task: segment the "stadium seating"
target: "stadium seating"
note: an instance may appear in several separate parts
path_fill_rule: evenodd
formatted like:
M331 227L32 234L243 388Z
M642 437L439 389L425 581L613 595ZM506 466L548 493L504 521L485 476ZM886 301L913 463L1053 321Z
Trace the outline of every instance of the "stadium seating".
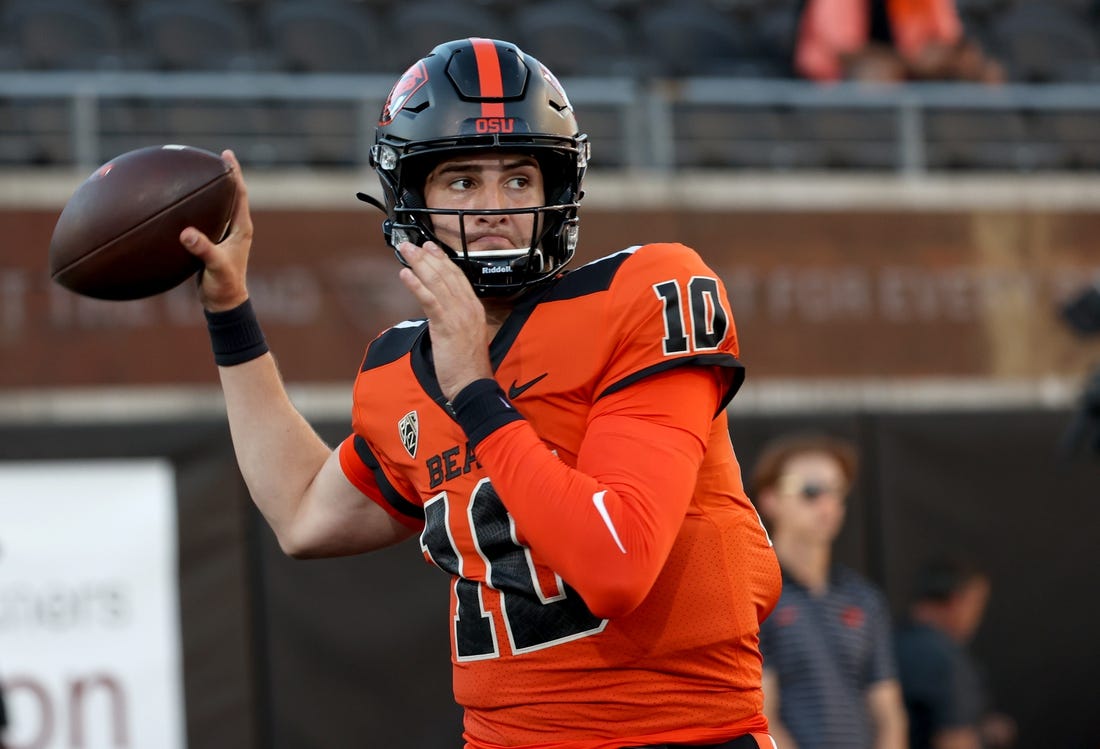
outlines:
M1028 169L1025 120L1016 112L953 109L926 113L925 118L926 147L928 162L936 169L983 169L998 165L1017 165Z
M753 21L760 46L761 62L774 74L781 77L793 77L793 54L797 33L799 19L798 2L774 2L767 5L755 16Z
M537 57L559 76L633 74L638 60L633 58L629 30L625 22L613 12L576 0L549 0L545 2L527 4L516 10L513 21L517 41L524 49Z
M103 159L131 147L172 140L219 148L228 144L255 165L362 166L365 134L379 98L378 81L394 75L440 41L469 36L512 38L565 79L595 145L593 169L646 165L703 168L890 170L902 165L898 107L823 101L811 85L794 98L769 93L789 80L801 0L439 0L0 0L0 136L0 164L65 164L89 150L73 130L81 107L96 130L92 143ZM1088 87L1067 90L1050 107L1011 95L983 109L955 98L924 106L917 119L925 165L936 170L1085 170L1100 167L1100 92ZM1052 89L1064 84L1100 84L1100 0L955 0L967 30L1004 64L1010 80ZM79 102L75 88L55 94L24 88L17 71L48 71L64 76L134 71L174 74L290 74L276 97L244 87L238 101L220 91L189 88L156 95L117 93ZM372 74L370 86L333 87L325 98L285 85L296 74ZM744 97L677 98L687 81L748 83Z
M390 39L401 40L394 45L391 69L401 71L441 42L472 36L493 37L508 36L498 13L484 6L469 3L465 5L444 0L413 0L412 2L395 4L389 15Z
M823 156L818 149L795 143L790 136L787 113L771 106L735 107L712 105L686 105L677 108L677 121L681 124L675 142L675 161L683 167L693 169L721 169L736 168L772 170L823 166Z
M294 72L373 72L390 70L378 14L372 8L353 3L315 2L308 0L290 0L286 2L266 3L259 9L268 45L278 69Z
M816 144L822 153L823 166L828 169L889 170L898 168L899 156L897 113L893 110L878 108L869 109L838 106L819 106L811 108L801 108L792 113L792 128L796 142Z
M121 25L112 6L90 0L24 0L7 6L1 16L8 40L9 64L28 69L67 70L92 70L119 69L126 66L127 51L120 31Z
M173 0L145 0L136 4L133 10L134 33L149 68L166 71L236 71L259 70L270 66L263 64L264 51L258 47L244 10L239 6L214 0L194 0L184 3Z
M726 75L745 77L788 76L800 0L533 0L519 4L505 0L249 0L0 0L0 69L55 69L250 70L386 72L440 41L472 35L515 37L563 75L636 73L649 76ZM1100 79L1100 4L1093 0L955 0L968 32L1003 59L1013 81L1092 81Z
M644 14L639 23L643 49L656 62L656 74L675 77L707 75L737 75L750 77L759 73L756 62L761 56L757 38L753 30L738 23L733 16L703 2L682 2L662 6Z
M1019 3L999 16L992 25L992 47L997 56L1006 63L1011 80L1031 82L1060 82L1090 80L1100 81L1100 46L1095 23L1089 24L1080 12L1053 2L1038 2L1032 0Z
M71 133L71 104L62 99L36 97L30 100L0 98L0 164L20 164L43 165L72 163L75 155Z

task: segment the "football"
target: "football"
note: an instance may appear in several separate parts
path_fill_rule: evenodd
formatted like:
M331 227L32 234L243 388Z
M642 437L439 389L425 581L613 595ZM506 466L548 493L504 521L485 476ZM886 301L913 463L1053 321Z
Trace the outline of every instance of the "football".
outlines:
M109 300L132 300L150 296L172 289L203 268L202 263L185 249L178 239L182 229L192 225L216 242L224 238L230 224L236 200L236 186L229 167L216 153L181 145L158 145L127 152L102 165L77 188L64 207L55 225L49 248L49 264L52 280L83 296Z

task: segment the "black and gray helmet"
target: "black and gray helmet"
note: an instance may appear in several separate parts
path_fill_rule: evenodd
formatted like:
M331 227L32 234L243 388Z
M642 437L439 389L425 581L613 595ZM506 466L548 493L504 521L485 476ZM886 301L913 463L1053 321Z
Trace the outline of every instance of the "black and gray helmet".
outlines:
M382 229L391 247L407 240L417 244L430 240L442 246L462 268L479 295L510 295L553 276L572 259L577 245L579 200L589 153L587 136L579 132L570 103L558 80L544 65L509 42L471 37L442 44L412 65L394 86L382 110L369 160L380 176L387 217ZM444 158L487 150L518 152L532 155L540 165L546 194L543 206L529 209L449 210L426 208L423 196L424 178ZM463 234L460 247L447 247L432 233L432 214L484 215L527 213L536 215L530 246L513 250L469 251Z

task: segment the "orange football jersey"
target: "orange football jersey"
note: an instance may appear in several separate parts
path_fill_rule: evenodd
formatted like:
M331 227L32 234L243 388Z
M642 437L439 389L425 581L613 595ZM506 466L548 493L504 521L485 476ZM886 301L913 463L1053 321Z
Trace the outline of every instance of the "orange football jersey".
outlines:
M471 749L611 749L624 743L713 742L768 728L763 712L758 627L778 599L781 575L767 536L744 490L723 411L743 378L734 325L723 284L694 251L677 243L637 246L577 268L518 304L489 347L496 380L523 419L496 429L472 449L435 381L425 320L403 323L382 334L369 347L354 389L353 434L340 447L341 463L349 480L399 520L419 530L424 557L453 576L450 623L455 698L465 709L465 740Z

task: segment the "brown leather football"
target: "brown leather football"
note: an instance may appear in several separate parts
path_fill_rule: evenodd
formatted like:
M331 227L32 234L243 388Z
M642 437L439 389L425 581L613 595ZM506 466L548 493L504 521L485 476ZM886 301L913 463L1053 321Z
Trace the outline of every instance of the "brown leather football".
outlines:
M63 209L54 229L49 250L50 276L61 285L81 295L108 300L129 300L151 296L171 289L202 269L202 263L184 248L178 239L182 229L193 225L215 241L222 239L230 226L237 190L228 165L215 153L179 144L140 148L121 155L100 167L78 187Z

